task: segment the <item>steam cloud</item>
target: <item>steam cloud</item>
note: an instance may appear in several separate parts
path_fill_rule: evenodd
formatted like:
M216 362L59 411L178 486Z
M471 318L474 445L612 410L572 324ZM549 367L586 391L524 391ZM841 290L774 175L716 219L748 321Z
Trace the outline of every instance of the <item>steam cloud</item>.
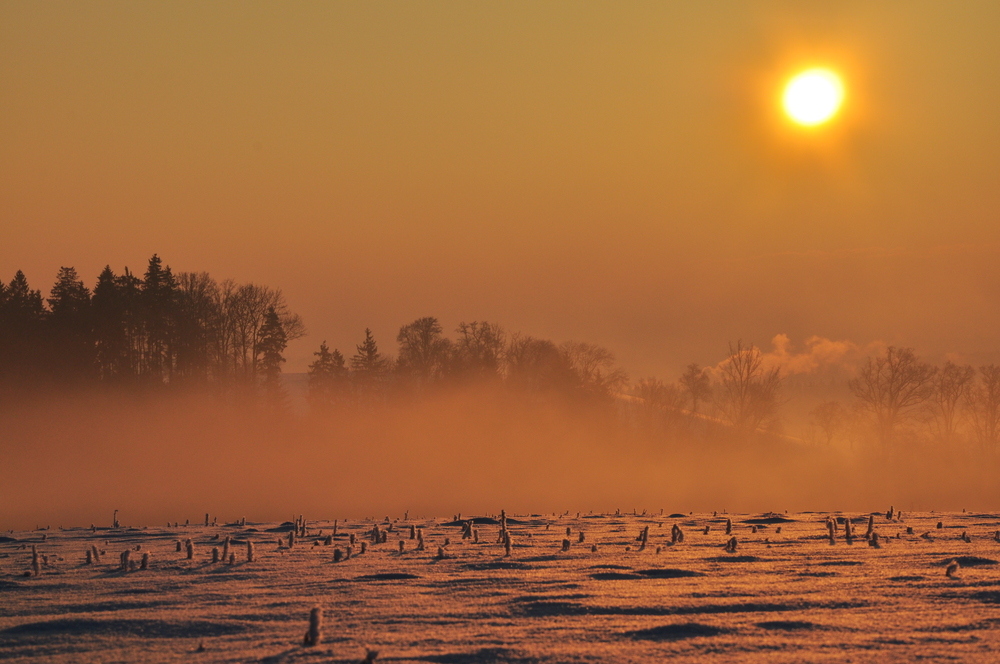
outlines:
M761 362L764 369L779 368L782 376L825 373L833 371L853 374L856 368L867 356L881 352L886 345L880 341L874 341L863 346L848 340L837 341L815 335L804 340L805 350L797 353L792 348L792 343L788 335L782 333L774 336L771 340L772 349L768 351L761 350ZM727 360L723 359L712 369L716 375Z

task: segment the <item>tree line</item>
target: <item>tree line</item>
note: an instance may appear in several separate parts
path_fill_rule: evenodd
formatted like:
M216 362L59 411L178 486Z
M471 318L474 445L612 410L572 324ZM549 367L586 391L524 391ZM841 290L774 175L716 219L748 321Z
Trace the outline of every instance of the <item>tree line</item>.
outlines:
M281 374L286 344L305 335L302 319L290 309L280 289L229 280L218 282L206 272L174 272L153 254L141 278L125 268L119 275L106 265L90 290L72 267L61 267L47 297L31 287L22 271L0 286L0 392L7 396L28 392L34 387L98 384L130 388L207 385L223 391L263 397L278 405L286 402ZM602 408L664 435L689 434L698 427L744 438L781 432L781 374L753 344L731 343L727 357L712 369L690 364L675 382L646 377L632 384L609 349L585 342L555 342L515 332L489 321L461 322L449 338L437 318L424 316L399 328L394 355L384 353L368 328L350 358L321 342L308 369L308 402L317 414L345 407L367 407L393 399L473 384L492 385L525 394ZM811 423L820 443L843 439L891 452L928 439L948 447L973 444L990 453L1000 450L1000 366L988 365L977 368L947 362L940 368L920 360L912 349L889 347L881 354L868 358L848 385L852 402L824 401L811 410Z
M855 400L848 409L835 402L824 402L813 412L828 441L839 433L861 440L866 437L881 450L888 452L898 451L915 442L930 441L948 449L973 446L986 453L995 453L1000 447L1000 367L990 364L976 368L947 361L940 367L920 360L913 349L889 346L884 353L868 359L848 385Z
M976 368L947 361L939 367L921 360L912 348L888 347L881 353L867 358L847 384L849 399L846 403L827 399L810 410L811 441L829 445L838 439L848 442L851 447L863 447L890 454L931 446L948 450L975 449L988 455L1000 451L1000 366L990 364ZM690 431L692 419L700 417L738 436L771 435L781 432L781 369L767 366L762 353L755 345L739 342L730 345L728 357L710 371L692 363L674 384L651 378L638 381L633 388L647 425Z
M497 323L486 321L461 322L456 329L454 339L445 336L442 326L436 317L423 317L401 327L396 337L397 353L393 356L382 353L370 328L349 360L337 349L331 350L324 340L314 354L316 359L309 367L309 401L312 408L321 411L348 404L371 404L403 395L425 394L436 390L476 383L511 388L519 392L538 396L557 397L591 405L610 404L627 385L627 374L616 365L614 354L602 347L584 342L566 342L561 344L519 333L510 333Z
M91 290L73 267L61 267L47 296L32 287L21 270L7 283L0 282L0 389L9 396L45 387L97 384L129 388L209 385L224 390L260 396L280 405L285 401L281 372L287 343L306 334L301 318L290 310L280 290L256 284L214 280L207 272L174 272L156 254L151 257L141 278L125 268L119 275L106 265ZM383 353L369 328L350 359L322 342L309 369L309 403L317 412L339 405L371 405L390 399L473 382L500 384L538 395L556 395L587 403L608 403L626 387L627 377L608 350L583 342L556 343L506 330L498 324L484 321L459 324L455 340L446 338L436 317L423 317L400 328L395 356Z
M5 392L15 394L35 387L76 386L96 383L134 387L201 384L205 383L237 389L255 390L274 382L280 370L286 343L306 333L300 317L290 311L280 290L251 283L240 284L228 279L219 283L206 272L174 272L153 254L141 278L126 268L118 275L107 265L90 290L72 267L61 267L47 298L30 286L23 272L19 270L8 284L0 283L0 384Z

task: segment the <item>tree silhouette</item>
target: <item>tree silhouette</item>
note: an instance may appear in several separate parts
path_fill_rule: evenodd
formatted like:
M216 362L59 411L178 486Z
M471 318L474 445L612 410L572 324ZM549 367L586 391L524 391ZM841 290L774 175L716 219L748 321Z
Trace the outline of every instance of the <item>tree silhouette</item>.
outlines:
M451 371L454 375L464 378L473 378L481 380L497 380L501 375L507 335L499 324L483 321L470 323L461 322L457 328L458 338L454 344Z
M261 356L262 380L265 396L269 402L276 404L283 402L284 394L281 383L281 364L286 361L282 354L287 346L287 338L277 312L271 306L266 313L261 330L259 348Z
M222 374L223 359L219 356L219 337L223 328L220 306L220 288L207 272L183 272L176 275L177 291L174 346L176 375L181 380L192 382L201 382Z
M424 317L401 327L397 337L399 352L396 364L397 371L411 381L419 389L440 378L444 372L449 356L451 343L442 336L442 327L435 317Z
M948 360L936 373L932 379L929 400L932 422L938 440L946 447L951 447L955 440L959 422L960 408L967 400L967 396L976 373L972 366L959 366Z
M724 420L728 422L736 432L745 435L752 434L766 424L773 423L777 415L778 396L781 380L778 368L764 369L761 351L752 344L746 346L739 340L734 347L731 343L729 357L721 366L720 391L718 397L720 411Z
M380 352L371 330L366 327L364 341L356 347L358 352L351 357L351 377L359 395L364 399L369 400L383 389L386 376L391 364L389 359L384 357Z
M994 454L1000 446L1000 367L993 364L979 367L979 381L973 385L966 395L973 431L981 451L988 454Z
M698 406L699 402L708 401L712 396L710 378L708 374L708 370L702 368L697 364L689 364L679 380L680 384L687 394L691 402L691 409L694 413L698 412Z
M900 426L912 418L927 401L933 389L934 367L919 361L912 349L889 346L884 355L869 357L856 378L849 380L849 387L859 402L861 410L871 417L877 440L883 450L889 450L895 447L897 434Z
M45 310L40 291L31 289L23 272L18 270L14 277L4 290L0 306L0 374L12 388L20 389L29 383L36 382L43 357L43 345L42 338Z
M96 362L98 374L101 379L108 381L118 380L132 373L129 358L129 342L127 326L127 309L121 281L107 265L100 274L93 291L92 302Z
M125 266L123 274L118 277L116 281L122 308L124 330L126 338L126 375L134 381L145 377L146 366L143 360L146 341L146 327L143 306L141 301L142 287L142 281Z
M120 275L105 265L91 292L73 267L61 267L48 297L31 288L22 270L0 288L0 398L33 393L37 388L95 382L133 389L147 385L170 389L184 385L212 385L216 393L242 393L278 404L286 402L281 375L288 343L306 334L300 317L291 312L280 290L252 283L218 282L205 272L174 272L154 253L140 279L126 268ZM400 328L398 362L382 354L369 328L347 367L343 354L322 342L309 367L309 402L316 411L346 400L353 387L362 404L419 390L440 380L484 381L547 400L588 405L621 404L630 419L641 408L647 421L664 430L673 421L692 421L682 407L689 402L693 413L714 394L721 418L742 434L752 434L777 420L781 379L777 368L768 368L759 348L741 343L731 344L729 357L712 371L690 364L675 385L652 378L639 381L629 394L622 394L627 378L608 349L585 342L556 343L520 334L507 334L499 324L482 321L458 324L454 343L445 337L438 319L424 316ZM945 445L955 445L967 421L982 451L995 452L1000 446L1000 368L990 365L978 370L948 362L939 370L918 360L911 349L889 347L884 355L869 357L849 386L865 419L850 415L851 427L872 425L883 450L896 449L902 429L909 423L926 424ZM811 419L830 443L849 415L837 402L824 402L811 411Z
M141 287L140 294L145 332L144 364L145 372L154 383L161 383L169 381L174 368L175 334L177 323L177 306L178 294L177 285L169 266L164 267L160 258L155 253L150 259Z
M675 384L666 384L655 378L646 378L638 380L632 392L639 400L639 411L641 415L643 424L652 431L674 427L680 424L686 416L682 410L686 397L683 391Z
M614 396L626 385L628 378L624 371L616 366L614 354L607 349L590 343L572 341L561 344L559 348L576 378L576 385L584 397L601 400L605 400Z
M823 401L810 411L811 420L812 424L818 427L824 433L824 442L828 445L832 444L833 438L844 425L847 417L847 413L841 403L836 401Z
M228 280L220 284L205 272L180 273L177 277L154 253L141 280L127 269L119 276L108 265L99 273L92 295L73 267L61 267L47 301L31 287L20 270L9 284L0 284L0 386L7 390L54 379L54 385L93 381L130 387L212 383L229 390L237 377L252 395L268 373L272 383L275 364L280 365L271 351L280 345L279 356L286 346L276 342L275 316L286 343L306 333L300 317L289 310L280 290L249 284L240 285Z
M273 309L280 322L287 342L304 336L305 330L300 318L289 311L281 291L253 284L237 285L224 284L223 291L222 311L224 332L227 336L225 343L231 362L232 372L237 381L251 386L257 383L262 353L260 344L264 323L269 311Z
M48 357L52 367L52 374L64 382L83 380L91 377L96 369L91 300L90 292L79 278L75 269L71 267L61 267L56 282L47 301L49 308L47 341L49 345Z
M347 374L345 359L339 350L335 349L331 352L324 339L318 351L314 353L317 359L309 365L309 400L313 409L322 410L330 407L344 396Z
M356 347L358 352L351 358L351 371L358 376L376 376L384 373L388 369L389 360L382 355L378 349L377 343L370 329L366 328L364 341Z
M525 335L515 334L508 343L506 369L508 384L515 388L530 393L559 392L567 393L577 386L578 379L568 358L553 342Z

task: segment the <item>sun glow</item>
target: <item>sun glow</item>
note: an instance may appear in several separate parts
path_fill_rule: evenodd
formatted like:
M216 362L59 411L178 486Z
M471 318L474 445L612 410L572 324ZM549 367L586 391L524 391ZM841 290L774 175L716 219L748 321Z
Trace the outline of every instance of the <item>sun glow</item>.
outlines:
M792 78L785 87L782 100L784 110L793 121L800 125L813 126L825 123L833 117L841 107L844 96L844 89L840 77L830 70L818 68L801 72Z

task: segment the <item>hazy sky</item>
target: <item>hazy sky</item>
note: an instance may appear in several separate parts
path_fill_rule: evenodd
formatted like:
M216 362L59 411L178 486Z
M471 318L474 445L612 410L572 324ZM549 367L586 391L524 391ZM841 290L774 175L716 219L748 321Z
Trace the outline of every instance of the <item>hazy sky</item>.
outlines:
M103 264L140 270L156 251L173 267L279 286L311 334L290 348L288 370L301 370L322 339L351 353L367 325L390 350L400 323L435 314L449 330L462 320L488 319L553 340L579 339L609 345L632 374L671 377L687 361L716 362L736 337L763 343L783 332L797 345L812 335L864 344L877 340L915 346L929 356L952 352L971 360L998 359L1000 313L1000 4L994 2L790 3L499 3L0 2L0 279L24 268L32 284L48 292L60 265L75 265L91 286ZM813 64L831 67L842 74L848 94L842 115L820 130L795 129L779 113L780 88L790 75Z

